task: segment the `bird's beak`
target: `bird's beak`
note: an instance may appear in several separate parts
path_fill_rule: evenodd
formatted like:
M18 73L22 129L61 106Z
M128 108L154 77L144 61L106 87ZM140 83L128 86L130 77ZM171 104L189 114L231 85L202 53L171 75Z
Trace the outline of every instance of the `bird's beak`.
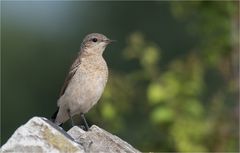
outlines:
M116 42L116 40L113 40L107 39L103 41L106 42L108 44L113 43L111 42Z

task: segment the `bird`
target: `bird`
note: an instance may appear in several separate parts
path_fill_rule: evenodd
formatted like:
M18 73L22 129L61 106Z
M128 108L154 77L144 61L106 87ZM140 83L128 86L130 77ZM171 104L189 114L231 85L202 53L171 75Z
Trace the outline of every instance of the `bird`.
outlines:
M56 124L60 126L68 120L71 119L73 125L72 117L79 113L84 122L86 131L88 131L89 127L85 118L84 114L88 112L99 100L103 92L107 82L108 78L108 67L106 62L103 57L103 53L105 49L108 45L114 41L108 38L104 35L99 33L93 33L86 35L81 44L80 50L75 60L71 66L68 74L61 89L59 98L57 101L58 110L52 115L51 120Z

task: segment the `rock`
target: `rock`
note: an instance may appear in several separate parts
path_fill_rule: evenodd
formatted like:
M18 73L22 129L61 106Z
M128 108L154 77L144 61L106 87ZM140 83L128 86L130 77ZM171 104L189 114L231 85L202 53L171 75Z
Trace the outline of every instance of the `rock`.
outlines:
M106 153L104 152L119 153L125 152L128 153L138 153L140 152L131 146L131 145L117 137L106 131L100 128L95 125L93 125L87 132L76 126L75 126L68 131L67 133L73 137L76 142L77 142L83 146L85 151L88 152L99 152Z
M34 117L25 124L18 128L5 144L1 147L0 152L6 153L7 152L22 152L41 153L45 152L49 153L66 152L84 153L89 152L119 152L138 153L139 151L134 148L126 142L106 131L94 125L87 132L76 126L72 127L67 133L62 129L54 124L46 118L38 117Z
M37 153L46 152L50 153L55 152L53 153L60 152L75 152L84 153L82 146L71 140L71 138L68 134L46 119L44 118L37 117L33 117L32 119L28 121L25 125L23 125L17 129L7 142L2 146L1 151L2 152L26 152Z

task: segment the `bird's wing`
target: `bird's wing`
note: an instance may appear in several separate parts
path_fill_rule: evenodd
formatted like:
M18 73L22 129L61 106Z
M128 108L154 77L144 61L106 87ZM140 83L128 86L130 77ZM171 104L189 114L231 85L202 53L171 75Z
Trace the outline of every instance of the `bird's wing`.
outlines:
M78 56L77 58L72 65L66 78L60 92L60 97L63 95L66 89L72 78L76 72L81 62L80 63L80 59Z

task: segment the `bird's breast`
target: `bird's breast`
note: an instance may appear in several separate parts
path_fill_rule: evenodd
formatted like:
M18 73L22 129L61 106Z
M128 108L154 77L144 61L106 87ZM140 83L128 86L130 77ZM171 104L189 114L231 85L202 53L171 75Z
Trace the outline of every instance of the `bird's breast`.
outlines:
M107 81L108 75L108 69L106 63L103 59L86 59L82 60L80 65L77 70L65 92L65 93L62 98L66 99L63 101L68 101L70 109L72 110L76 110L80 109L80 111L84 113L88 111L100 98L104 90Z

